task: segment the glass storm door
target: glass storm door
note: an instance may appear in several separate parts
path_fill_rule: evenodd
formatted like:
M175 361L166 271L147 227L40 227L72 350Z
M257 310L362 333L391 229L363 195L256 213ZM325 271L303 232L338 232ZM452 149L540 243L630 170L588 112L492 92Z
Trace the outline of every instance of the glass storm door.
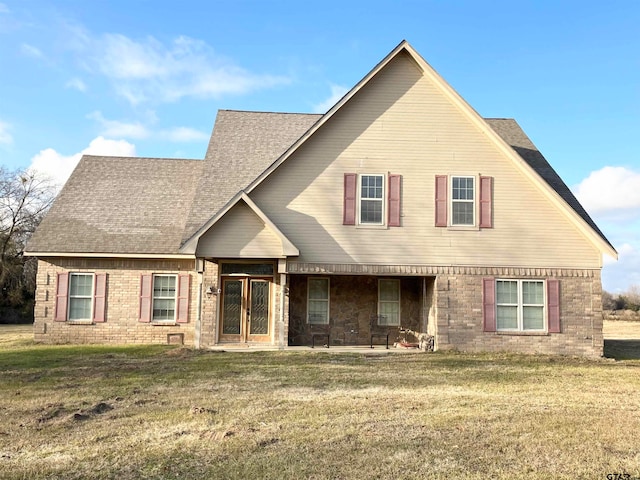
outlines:
M246 278L223 278L220 340L222 342L270 342L270 280L266 279Z

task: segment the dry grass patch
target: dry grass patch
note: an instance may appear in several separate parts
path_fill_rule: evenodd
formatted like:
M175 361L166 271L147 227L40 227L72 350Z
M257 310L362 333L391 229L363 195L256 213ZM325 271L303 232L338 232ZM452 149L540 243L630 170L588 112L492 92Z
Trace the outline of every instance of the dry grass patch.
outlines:
M214 353L164 347L41 346L0 342L0 478L120 478L404 478L511 479L606 478L607 473L624 472L640 477L640 361L598 361L546 356L439 354L408 354L377 357L326 352L300 352Z

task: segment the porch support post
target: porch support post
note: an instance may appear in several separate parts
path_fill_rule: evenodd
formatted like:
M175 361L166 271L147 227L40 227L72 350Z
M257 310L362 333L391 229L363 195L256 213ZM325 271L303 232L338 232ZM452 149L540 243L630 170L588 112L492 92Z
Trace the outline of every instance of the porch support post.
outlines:
M280 275L280 298L278 326L278 342L279 350L284 350L285 346L285 341L284 332L285 328L284 309L286 298L287 286L286 263L286 259L278 259L278 271Z
M198 285L196 317L194 329L194 349L201 349L201 334L202 312L203 304L202 306L203 281L204 263L204 259L198 258L196 260L195 269L197 273L197 283Z
M279 336L278 343L280 350L284 350L285 345L284 340L284 332L285 328L284 311L285 311L284 307L286 299L287 284L286 283L287 279L287 275L283 273L284 274L280 274L280 299L279 324L278 332Z

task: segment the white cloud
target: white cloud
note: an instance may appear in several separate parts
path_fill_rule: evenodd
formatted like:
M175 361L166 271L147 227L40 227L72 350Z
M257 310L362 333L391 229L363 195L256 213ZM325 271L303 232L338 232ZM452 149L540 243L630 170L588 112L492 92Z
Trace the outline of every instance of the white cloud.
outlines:
M87 88L85 83L80 79L76 77L77 78L73 78L66 83L64 87L75 89L81 92L86 92Z
M141 139L150 137L150 132L145 126L138 122L134 123L128 123L115 120L109 120L105 118L100 111L95 111L87 115L87 118L95 120L102 126L101 134L107 137L120 137Z
M13 138L9 131L11 127L9 124L4 122L0 121L0 144L8 145L12 143L13 143Z
M110 156L136 156L135 145L123 140L111 140L101 136L92 140L87 148L78 153L72 155L66 156L51 148L43 150L33 157L29 168L38 172L50 178L56 184L60 187L64 184L75 168L82 155L86 154Z
M633 285L640 285L640 234L637 238L633 239L629 242L623 244L617 248L619 255L618 261L609 260L605 257L604 267L602 273L603 288L612 293L618 293L627 291Z
M349 90L348 88L338 85L332 84L330 85L331 91L330 97L318 104L314 105L314 111L317 113L325 113L339 101Z
M43 56L42 52L36 47L25 43L21 44L20 50L24 55L35 58L42 58Z
M640 215L640 172L636 172L624 167L616 167L608 166L593 172L573 189L576 196L586 210L596 215L613 218L617 217L622 219L631 215Z
M173 142L189 142L207 140L209 139L209 134L191 128L185 127L177 127L172 129L161 132L160 136L165 138Z
M92 63L94 71L98 71L111 80L117 93L135 105L145 102L173 102L185 97L214 98L227 94L241 94L278 85L291 83L287 77L279 76L254 74L238 66L233 62L215 53L211 47L204 42L183 36L166 45L151 36L138 42L120 34L108 34L92 40L93 46L88 48L92 53Z

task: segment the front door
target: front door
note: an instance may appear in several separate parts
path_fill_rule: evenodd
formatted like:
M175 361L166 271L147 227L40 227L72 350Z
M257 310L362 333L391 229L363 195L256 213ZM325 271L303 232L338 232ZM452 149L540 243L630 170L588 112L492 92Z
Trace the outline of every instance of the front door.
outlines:
M240 343L253 342L267 342L271 341L270 322L270 291L271 283L270 279L247 277L240 278L236 277L222 278L222 301L220 331L219 342L236 342Z

